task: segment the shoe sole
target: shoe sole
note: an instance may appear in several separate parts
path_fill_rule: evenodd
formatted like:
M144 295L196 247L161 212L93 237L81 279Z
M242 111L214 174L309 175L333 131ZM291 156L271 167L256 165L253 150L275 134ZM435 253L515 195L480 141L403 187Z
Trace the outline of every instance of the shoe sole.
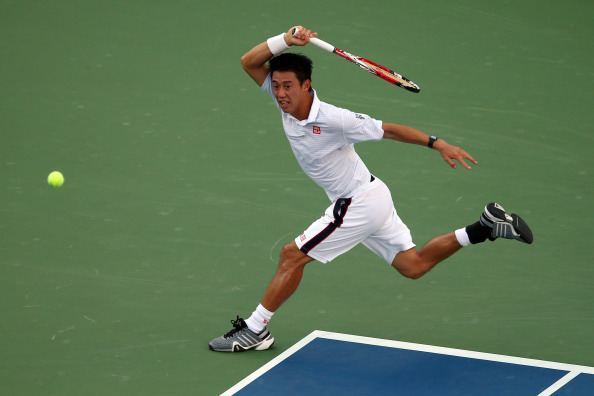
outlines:
M532 232L530 228L527 224L521 217L516 214L512 214L513 221L512 225L515 231L519 235L515 239L519 240L524 243L531 244L533 243L533 236Z
M275 343L275 339L271 337L264 339L261 343L254 346L247 348L245 348L238 344L235 344L232 349L215 349L209 343L209 348L211 351L224 352L232 353L233 352L243 352L251 350L255 350L260 351L269 349Z

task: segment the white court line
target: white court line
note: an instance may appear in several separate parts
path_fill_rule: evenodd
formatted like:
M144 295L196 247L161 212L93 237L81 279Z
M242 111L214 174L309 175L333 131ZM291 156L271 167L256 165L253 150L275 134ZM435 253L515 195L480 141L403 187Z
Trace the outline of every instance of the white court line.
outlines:
M364 344L433 353L438 354L506 363L529 366L567 371L570 372L545 391L551 389L551 393L541 393L542 396L549 395L567 383L581 373L594 374L594 367L582 366L524 358L442 347L359 336L315 330L310 334L225 392L220 396L231 396L295 353L316 338L320 338ZM559 388L554 388L558 384Z
M551 395L562 387L568 383L580 374L580 372L574 371L569 373L556 382L544 391L539 394L538 396L549 396Z
M323 338L344 341L354 342L364 344L381 346L440 354L500 362L553 369L567 371L576 371L590 374L594 374L594 367L583 366L561 363L532 359L501 355L435 346L381 339L359 336L330 332L320 331L316 330L309 335L315 334L317 338Z
M220 396L231 396L268 371L289 357L302 348L314 339L317 338L316 331L315 331L310 334L285 351L253 373L222 394Z

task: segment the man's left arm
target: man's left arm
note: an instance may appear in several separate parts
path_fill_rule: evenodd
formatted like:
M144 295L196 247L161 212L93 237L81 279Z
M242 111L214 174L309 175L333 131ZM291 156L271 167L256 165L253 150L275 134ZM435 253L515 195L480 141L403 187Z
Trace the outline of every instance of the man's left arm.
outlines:
M406 126L390 123L383 122L382 125L384 132L383 138L399 141L401 142L422 145L428 147L430 140L430 136L416 129ZM466 168L471 170L471 168L464 160L466 159L477 165L477 162L469 154L460 148L449 144L441 139L436 139L433 143L432 148L439 151L445 161L453 168L457 168L457 164L452 161L456 160Z

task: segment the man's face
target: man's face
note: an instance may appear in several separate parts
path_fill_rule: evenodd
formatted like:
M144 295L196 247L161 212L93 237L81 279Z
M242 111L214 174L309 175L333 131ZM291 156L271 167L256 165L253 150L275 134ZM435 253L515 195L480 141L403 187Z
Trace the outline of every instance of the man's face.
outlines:
M293 114L299 111L300 107L303 103L303 99L306 95L310 95L309 90L311 86L310 80L307 80L301 85L294 72L290 71L280 72L282 71L275 71L272 76L272 82L274 95L282 110L286 113Z

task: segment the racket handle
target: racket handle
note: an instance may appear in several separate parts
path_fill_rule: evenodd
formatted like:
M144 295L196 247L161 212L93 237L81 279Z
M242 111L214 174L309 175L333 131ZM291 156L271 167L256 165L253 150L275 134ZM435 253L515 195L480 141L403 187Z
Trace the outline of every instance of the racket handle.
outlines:
M332 53L335 49L335 47L328 43L320 39L313 37L311 38L310 39L310 43L322 49ZM296 36L297 28L293 29L293 36Z
M310 43L322 49L332 53L335 49L335 47L328 43L320 39L316 38L310 38Z

